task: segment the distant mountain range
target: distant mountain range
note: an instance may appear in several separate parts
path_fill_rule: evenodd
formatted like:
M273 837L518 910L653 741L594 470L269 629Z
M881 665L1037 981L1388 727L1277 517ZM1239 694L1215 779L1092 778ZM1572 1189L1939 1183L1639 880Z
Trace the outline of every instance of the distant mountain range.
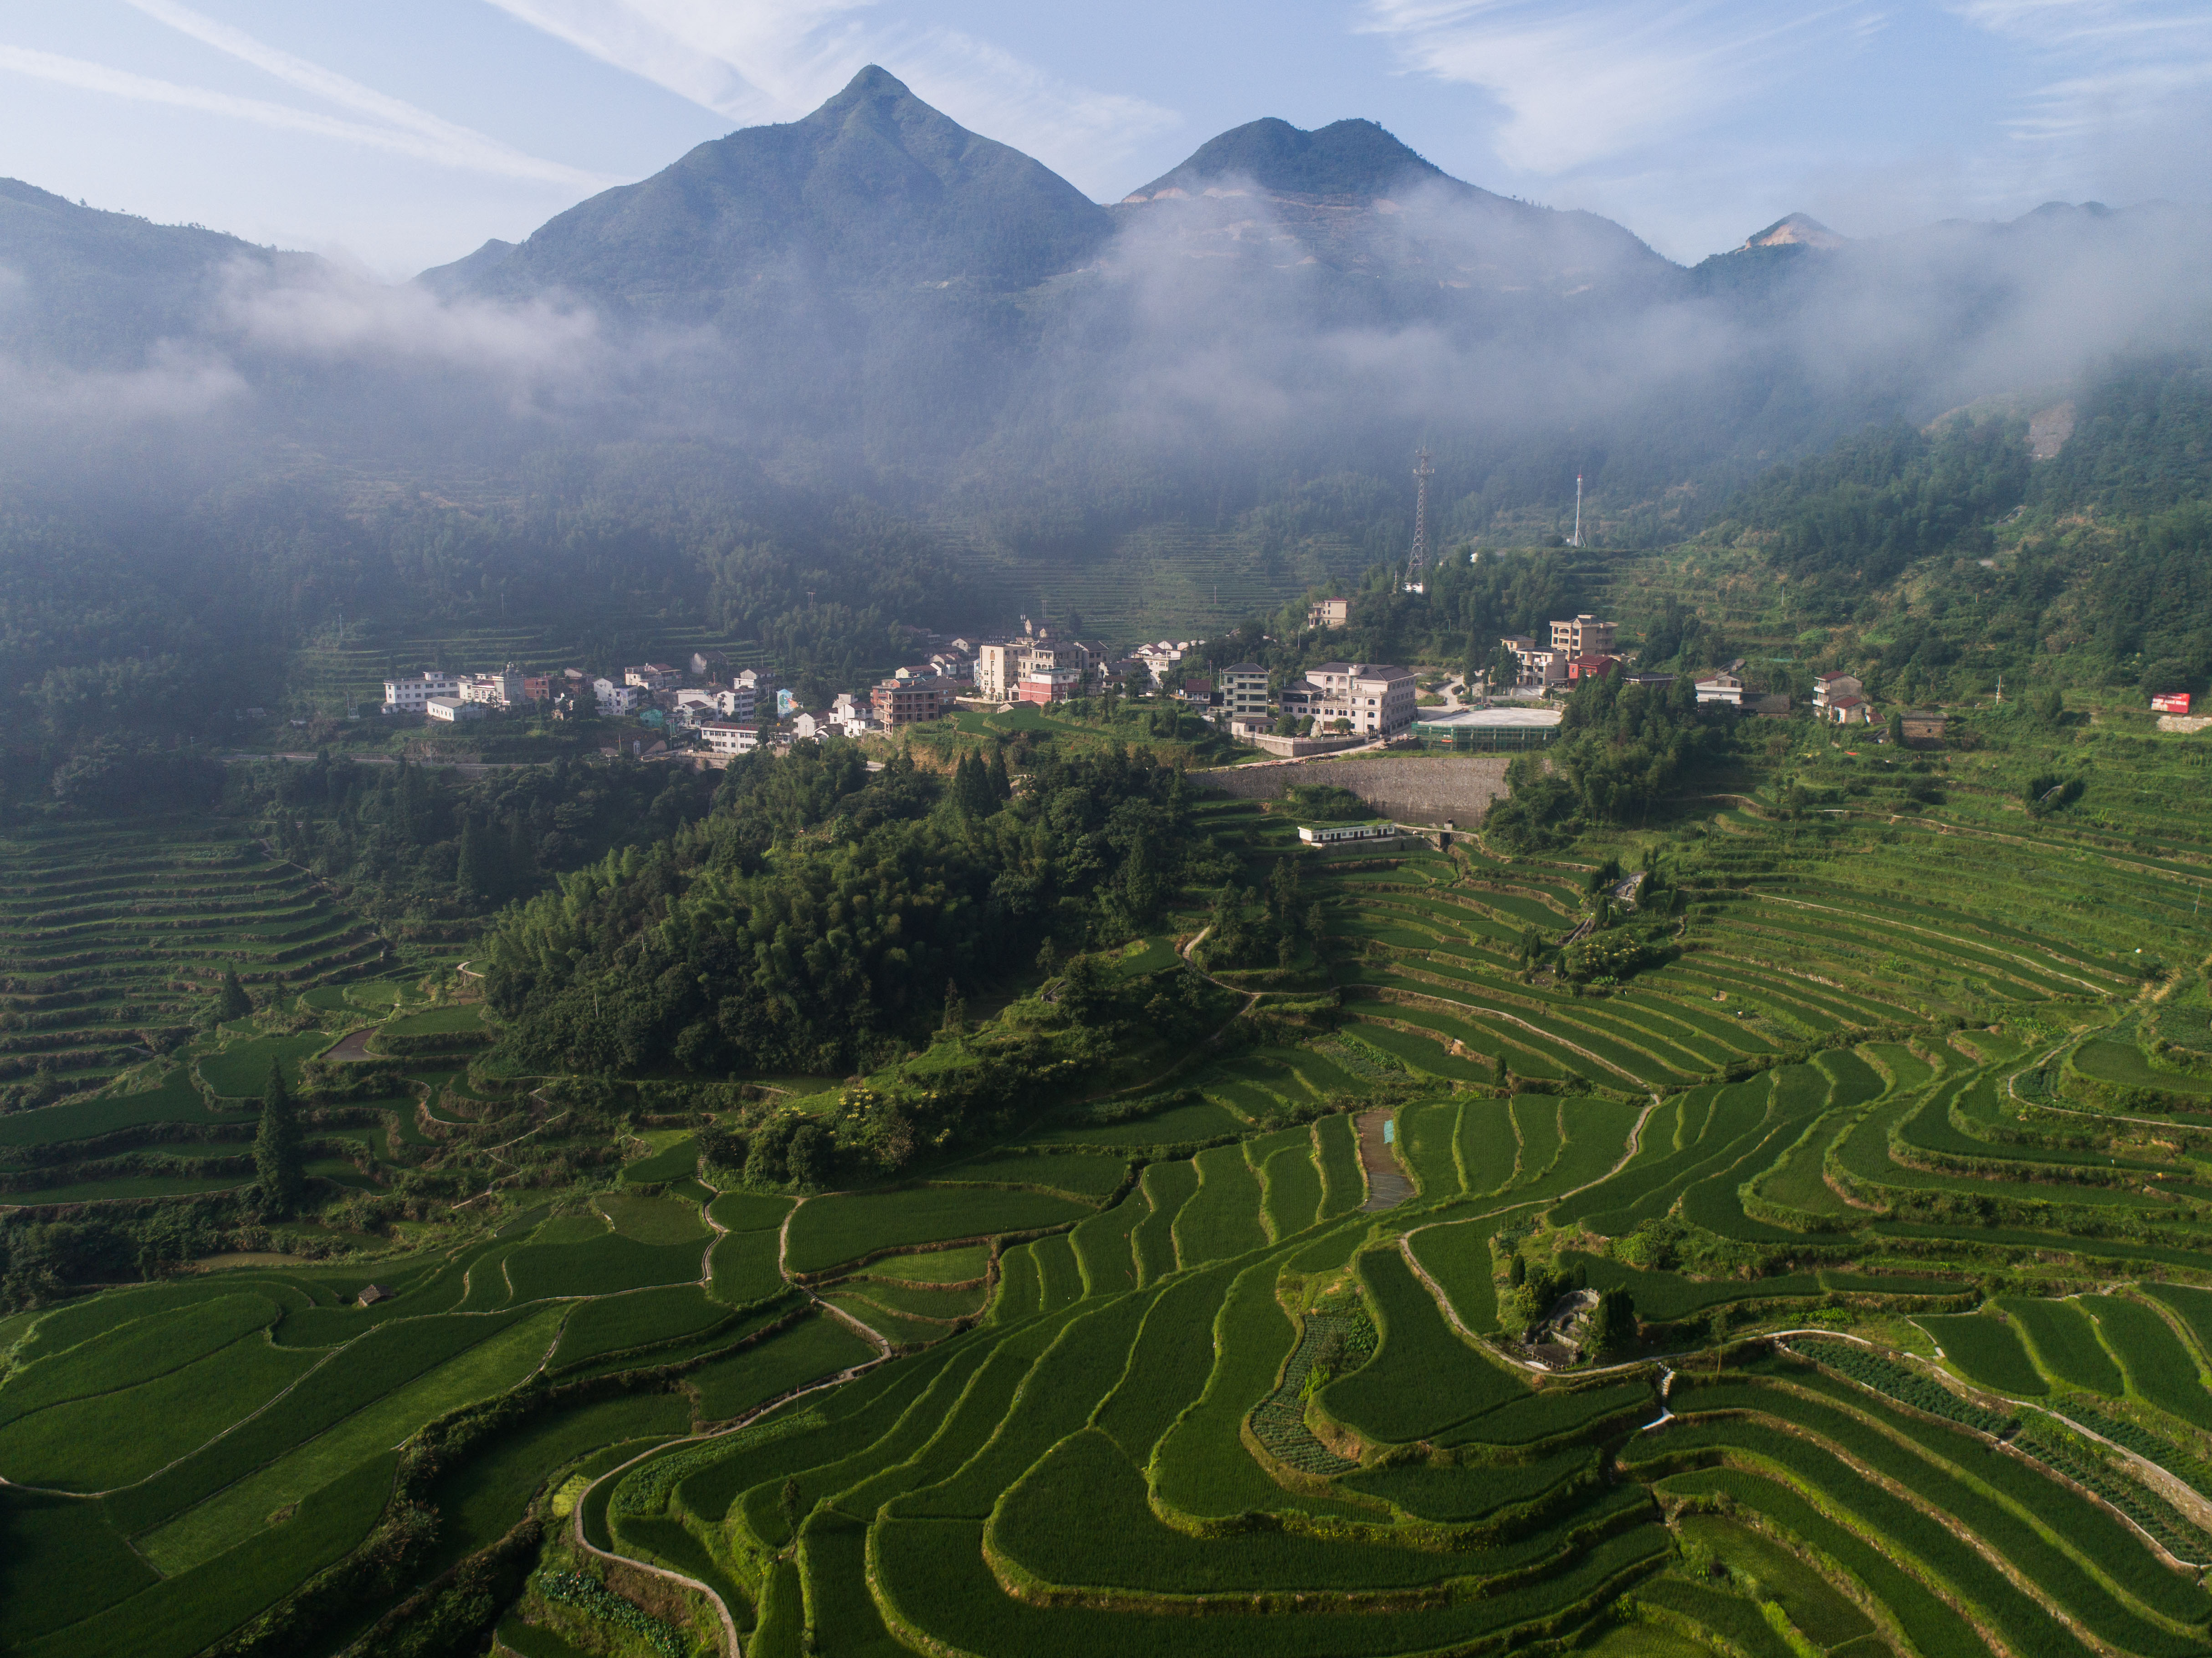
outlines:
M73 374L195 375L238 430L352 466L433 468L465 438L474 467L500 469L546 442L709 439L783 471L1007 514L1047 540L1072 523L1252 506L1287 477L1361 471L1395 479L1416 440L1438 452L1438 495L1458 526L1556 497L1579 471L1614 507L1685 495L1876 419L1922 419L1974 399L2057 383L2112 352L2203 337L2211 288L2205 216L2180 210L2049 206L2008 225L1954 223L1858 242L1795 214L1688 270L1601 216L1534 206L1451 178L1367 119L1304 131L1272 118L1232 129L1121 201L1102 206L1021 152L967 131L872 66L803 120L739 131L557 216L518 245L495 240L416 279L413 301L291 255L192 227L161 227L0 181L0 344L22 386L64 386Z

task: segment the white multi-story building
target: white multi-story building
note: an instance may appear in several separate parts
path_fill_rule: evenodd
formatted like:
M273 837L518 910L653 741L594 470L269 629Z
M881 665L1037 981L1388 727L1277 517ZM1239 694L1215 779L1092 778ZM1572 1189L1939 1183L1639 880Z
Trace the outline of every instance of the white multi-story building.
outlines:
M619 683L602 676L592 683L599 714L623 716L630 714L649 701L649 693L635 684Z
M433 669L412 677L384 681L386 711L422 713L429 698L457 695L459 688L453 676Z
M1215 678L1219 704L1229 717L1258 718L1267 715L1269 707L1267 670L1252 662L1241 662L1222 669Z
M1321 703L1314 711L1317 721L1328 723L1343 719L1353 733L1387 738L1411 730L1418 697L1414 671L1392 665L1328 662L1310 670L1306 677L1322 689Z
M1553 620L1549 624L1551 647L1571 659L1586 655L1611 653L1614 647L1616 623L1602 621L1589 613L1583 613L1570 620Z
M1105 652L1075 641L1054 639L1046 633L1009 641L991 641L978 647L973 670L975 695L1002 701L1012 701L1024 696L1023 683L1030 675L1074 672L1075 695L1091 694L1102 687Z
M976 695L1000 701L1012 700L1018 687L1021 671L1021 657L1027 646L1025 641L988 641L978 647L975 659L973 681Z
M1547 689L1567 681L1570 653L1542 646L1526 635L1503 635L1500 645L1514 655L1519 665L1519 683Z
M1133 653L1133 659L1144 664L1159 684L1165 685L1170 683L1171 673L1187 653L1202 641L1176 641L1163 640L1140 647Z
M1741 707L1743 701L1744 688L1741 680L1731 675L1721 674L1695 681L1696 699L1699 704L1719 703Z
M685 689L675 693L671 714L675 723L695 726L721 714L717 694L695 689Z
M735 755L750 752L760 744L760 726L752 722L707 721L696 728L708 750L715 754Z
M681 685L682 677L680 671L670 665L654 662L626 668L624 677L626 683L650 692L673 691Z
M497 673L469 677L459 683L457 693L464 701L501 708L518 707L527 700L523 676L510 664L506 670Z

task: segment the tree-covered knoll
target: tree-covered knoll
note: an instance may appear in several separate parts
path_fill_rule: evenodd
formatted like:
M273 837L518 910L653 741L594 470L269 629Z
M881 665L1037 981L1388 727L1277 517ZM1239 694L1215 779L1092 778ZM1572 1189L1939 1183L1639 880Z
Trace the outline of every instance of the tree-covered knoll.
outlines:
M1420 593L1407 590L1403 562L1375 565L1349 592L1349 620L1344 628L1317 630L1306 626L1310 593L1273 614L1254 617L1200 647L1199 659L1211 669L1248 659L1267 666L1278 682L1291 683L1328 659L1399 664L1449 662L1477 672L1491 665L1502 635L1518 633L1547 639L1550 620L1575 615L1582 604L1582 586L1576 569L1552 550L1484 551L1463 544L1451 550L1425 575Z
M1692 768L1729 751L1733 711L1699 710L1693 682L1684 677L1662 688L1605 677L1584 680L1567 702L1558 741L1547 750L1519 755L1508 768L1510 798L1493 805L1485 821L1486 835L1510 850L1530 850L1564 843L1587 827L1629 823L1678 789Z
M2203 577L2212 544L2212 366L2195 357L2118 361L2079 392L2071 433L2052 459L2032 460L2022 422L1966 411L1921 429L1900 424L1869 428L1813 459L1775 467L1730 500L1698 537L1616 574L1609 598L1644 667L1691 666L1748 654L1750 677L1804 696L1818 668L1852 671L1880 701L1956 701L2033 685L2112 686L2148 692L2212 687L2212 643Z
M1197 876L1218 876L1202 842L1188 835L1181 777L1146 754L1114 750L1067 758L1041 750L1018 790L998 765L969 756L948 780L923 774L902 757L872 775L854 748L801 745L788 758L748 758L730 768L714 814L647 849L626 848L501 915L487 939L487 997L505 1022L504 1046L519 1063L629 1074L663 1068L842 1071L895 1054L938 1020L948 986L998 979L1054 940L1058 947L1120 941L1144 929L1176 889Z
M716 787L712 776L616 758L492 770L476 780L456 783L448 772L408 763L371 764L325 754L309 763L273 762L231 768L223 809L231 815L262 819L271 850L328 879L352 906L375 919L452 918L482 914L542 888L550 878L599 859L611 850L663 840L705 813Z
M2008 421L1953 419L1929 431L1899 423L1869 428L1808 460L1775 468L1737 495L1724 511L1724 519L1763 544L1772 564L1798 587L1808 610L1843 619L1856 595L1886 586L1912 563L1941 551L1984 556L1991 547L1991 522L2019 504L2028 488L2029 462L2024 423Z
M2057 510L2087 510L2107 515L2150 514L2212 494L2212 365L2199 358L2173 357L2132 361L2099 379L2078 401L2075 429L2057 456L2037 471L2033 500Z
M896 509L789 488L699 446L566 454L531 473L513 496L471 507L406 495L362 512L333 483L251 483L183 500L119 491L96 511L65 495L44 513L20 495L0 504L0 776L7 799L128 810L131 793L106 788L104 771L63 777L71 759L91 752L137 763L169 750L239 741L242 709L331 714L294 686L295 653L338 638L392 641L381 671L487 670L497 662L408 642L487 627L537 631L526 665L618 672L646 653L645 630L658 617L757 641L787 681L817 708L904 659L898 624L956 629L1000 620L968 567ZM149 794L142 806L169 808L173 799Z

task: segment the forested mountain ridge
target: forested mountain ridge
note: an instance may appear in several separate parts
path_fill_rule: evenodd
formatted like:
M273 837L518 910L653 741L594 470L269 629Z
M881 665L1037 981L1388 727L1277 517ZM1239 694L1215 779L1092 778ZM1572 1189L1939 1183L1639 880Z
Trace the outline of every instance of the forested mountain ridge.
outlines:
M1285 272L1318 264L1332 275L1401 282L1378 307L1401 317L1466 309L1479 295L1538 292L1571 296L1627 287L1648 297L1686 292L1681 271L1620 225L1584 211L1562 212L1493 193L1448 175L1371 120L1344 120L1310 132L1270 118L1231 130L1206 143L1176 168L1127 197L1112 210L1124 235L1140 248L1154 239L1216 258L1227 254Z
M1096 562L1105 538L1143 525L1218 523L1340 472L1382 483L1394 540L1404 537L1403 455L1424 439L1437 459L1434 502L1457 534L1525 525L1586 484L1595 535L1618 544L1692 530L1751 472L1878 421L1926 419L1977 398L2072 376L2100 353L2185 338L2206 310L2203 216L2179 209L2043 210L2009 227L1950 224L1844 246L1750 247L1685 271L1609 221L1509 199L1443 174L1370 120L1343 120L1310 132L1267 119L1223 134L1131 198L1102 208L1019 152L966 131L872 68L808 118L714 140L651 179L593 197L515 246L495 242L398 290L208 234L73 209L33 190L0 218L0 262L25 277L9 319L18 341L78 339L147 372L143 382L69 381L25 404L10 457L19 484L51 490L58 459L77 477L106 464L195 490L269 473L421 488L449 501L497 501L550 458L607 443L715 444L742 461L728 487L744 496L748 466L923 507L1014 551ZM124 292L118 276L155 264L183 274Z
M700 146L653 178L605 191L561 214L478 274L445 266L423 278L498 298L560 289L628 318L675 322L702 321L732 306L742 318L755 284L817 290L907 288L957 283L990 293L1023 288L1085 262L1110 232L1103 212L1050 170L1013 149L968 131L918 99L888 72L871 65L816 112L794 123L743 129Z
M302 274L321 263L312 255L279 252L198 225L158 225L139 216L88 208L18 179L0 179L0 349L33 369L56 366L107 369L137 367L158 341L204 331L220 307L225 278L234 268Z
M519 250L489 245L428 285L385 288L193 227L158 227L13 185L0 193L0 264L13 273L0 377L0 581L11 791L36 796L86 746L227 734L240 708L329 716L340 702L290 684L292 649L367 624L397 642L390 671L422 665L420 638L500 624L552 654L617 653L642 618L678 618L747 641L820 698L886 666L896 623L966 632L1078 609L1118 640L1229 629L1320 582L1358 584L1362 653L1486 663L1498 632L1609 594L1599 554L1674 544L1726 519L1730 554L1790 578L1777 629L1859 627L1909 571L1972 555L1945 616L2068 616L2094 640L2148 626L2158 639L2111 657L2194 662L2171 611L2112 619L2136 579L2085 581L1998 545L2069 498L2136 517L2143 547L2194 545L2183 519L2203 444L2166 386L2103 372L2201 334L2211 306L2203 216L2181 209L2044 209L2008 227L1954 225L1844 245L1753 247L1681 271L1616 225L1502 198L1445 176L1372 122L1254 123L1206 143L1140 201L1094 205L1035 161L963 129L874 70L805 121L739 133L558 219ZM1431 542L1488 551L1565 535L1579 477L1587 488L1584 544L1566 570L1402 594L1394 576L1411 534L1409 450L1432 451ZM1980 417L1923 430L1950 409L1986 410L2035 386L2081 405L2075 439L2044 463ZM1729 630L1624 597L1622 619L1680 650L1719 649Z

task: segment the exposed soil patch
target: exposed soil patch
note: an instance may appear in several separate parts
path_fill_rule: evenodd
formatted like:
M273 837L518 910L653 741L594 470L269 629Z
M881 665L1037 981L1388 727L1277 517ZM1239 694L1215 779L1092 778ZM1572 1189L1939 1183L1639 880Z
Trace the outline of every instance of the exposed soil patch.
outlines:
M1388 1108L1369 1110L1357 1119L1359 1153L1368 1187L1368 1195L1361 1208L1366 1212L1391 1209L1413 1194L1413 1185L1398 1162L1391 1144L1385 1140L1386 1129L1394 1114Z

